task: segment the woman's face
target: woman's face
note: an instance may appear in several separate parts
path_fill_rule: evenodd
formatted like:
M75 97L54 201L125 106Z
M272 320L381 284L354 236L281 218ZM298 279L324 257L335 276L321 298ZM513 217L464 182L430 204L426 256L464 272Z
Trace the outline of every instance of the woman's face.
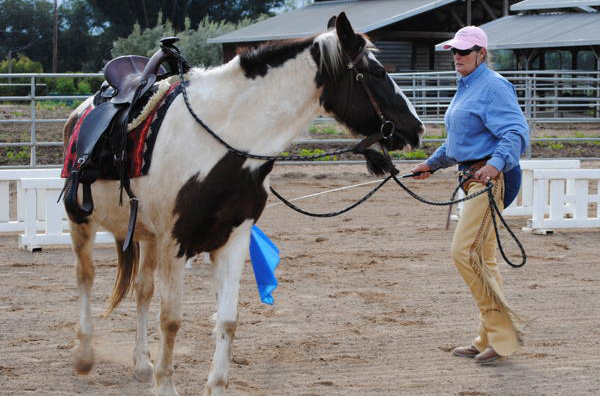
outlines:
M462 55L458 52L453 49L453 55L455 67L456 71L462 75L462 76L466 76L476 69L485 59L486 49L482 48L477 51L473 50L468 55Z

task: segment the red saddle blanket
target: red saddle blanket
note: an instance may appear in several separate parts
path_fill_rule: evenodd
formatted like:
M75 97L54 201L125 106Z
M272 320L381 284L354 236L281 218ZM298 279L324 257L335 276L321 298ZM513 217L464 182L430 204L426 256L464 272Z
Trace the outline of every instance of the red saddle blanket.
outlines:
M128 132L127 141L128 174L129 178L139 177L147 174L150 166L154 145L165 114L171 103L181 91L179 88L179 83L174 83L167 91L163 97L149 113L147 117L134 129ZM61 176L63 178L69 178L72 167L76 159L76 144L83 121L95 107L93 104L84 110L82 115L77 122L69 139L69 142L65 151L64 160ZM112 166L107 164L100 164L100 179L119 179L118 174Z

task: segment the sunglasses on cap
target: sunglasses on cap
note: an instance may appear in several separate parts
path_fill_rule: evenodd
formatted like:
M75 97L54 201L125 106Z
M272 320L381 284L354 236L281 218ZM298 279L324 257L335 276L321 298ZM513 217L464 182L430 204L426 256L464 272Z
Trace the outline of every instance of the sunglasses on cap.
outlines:
M476 51L476 52L480 50L481 48L477 46L474 46L473 48L461 50L453 47L452 46L451 51L453 55L459 54L461 56L466 56L470 54L471 52Z

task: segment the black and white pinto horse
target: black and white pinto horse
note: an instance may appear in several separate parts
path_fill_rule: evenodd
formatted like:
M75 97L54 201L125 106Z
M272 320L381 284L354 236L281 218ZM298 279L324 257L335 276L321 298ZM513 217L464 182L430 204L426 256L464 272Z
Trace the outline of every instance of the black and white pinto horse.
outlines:
M73 248L77 259L77 275L80 297L80 320L77 334L78 340L73 350L73 365L79 373L88 373L93 365L90 293L94 278L92 252L96 228L101 226L113 233L117 241L118 269L110 310L115 309L133 286L137 305L137 332L134 352L135 376L141 382L154 382L157 395L178 395L173 382L173 354L176 335L182 323L182 294L185 259L209 251L214 268L214 282L217 304L215 335L216 346L205 390L207 395L223 395L228 385L231 348L238 321L239 282L248 250L251 228L264 210L273 161L243 158L229 151L205 131L193 118L180 95L170 104L155 143L152 162L148 174L131 180L131 188L140 200L133 254L128 256L120 252L128 229L128 207L119 205L118 181L98 180L92 186L95 203L94 213L83 223L70 222ZM379 132L383 117L395 125L393 135L379 143L392 150L408 145L418 147L424 128L413 107L373 54L374 47L365 36L355 33L344 14L340 14L329 31L311 38L267 45L241 54L222 66L210 69L191 69L186 76L189 99L194 110L220 137L239 150L259 155L275 155L285 149L318 114L332 115L354 132L366 136ZM155 274L160 298L160 351L153 367L148 347L147 330L149 305L154 292ZM65 136L69 136L87 101L71 115L65 128ZM368 89L363 89L348 65L352 61Z

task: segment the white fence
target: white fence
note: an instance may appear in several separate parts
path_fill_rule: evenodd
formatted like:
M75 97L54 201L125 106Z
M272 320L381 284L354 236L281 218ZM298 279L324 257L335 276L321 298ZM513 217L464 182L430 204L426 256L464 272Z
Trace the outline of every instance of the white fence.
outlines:
M600 169L562 169L558 170L541 169L533 171L533 209L532 218L528 223L531 230L541 233L554 228L595 228L600 227Z
M500 72L514 85L518 95L518 100L533 131L536 123L600 123L600 72L564 70L552 71L504 71ZM98 82L103 76L99 73L83 73L53 74L33 73L31 74L0 74L0 80L29 81L29 93L19 96L0 96L0 102L14 102L29 103L30 109L28 116L11 119L0 119L0 124L14 124L16 129L22 129L24 125L28 125L30 130L30 138L28 142L0 141L0 147L28 148L30 152L30 167L37 167L37 149L41 147L62 147L63 143L59 141L38 141L37 124L63 124L67 119L42 119L36 112L36 104L45 101L70 100L85 100L85 95L50 96L36 92L39 82L46 79L98 77ZM395 73L392 76L412 102L424 123L440 124L456 89L456 73L452 71L439 72ZM600 141L597 137L574 137L567 140L576 142ZM561 141L565 138L533 138L531 142L542 141ZM317 120L329 122L333 119L319 119ZM319 140L309 139L311 145ZM530 147L526 156L531 157ZM433 139L429 142L437 142L442 140ZM301 140L302 144L306 144L306 140Z
M23 232L19 237L19 246L30 251L38 250L43 246L69 244L71 242L66 214L62 202L57 202L65 181L59 177L61 169L2 169L0 173L0 232ZM109 243L115 240L109 232L96 232L96 242L103 243ZM11 182L16 184L16 196L11 197L10 186ZM16 212L12 217L10 211L11 203Z
M522 171L522 183L520 192L518 197L514 200L512 204L503 211L503 215L508 216L521 216L533 214L533 191L534 187L533 174L534 170L539 169L576 169L580 168L580 160L521 160L520 164ZM456 215L451 218L456 221L462 212L464 205L462 202L457 205ZM465 196L462 190L459 190L458 198L461 198ZM547 204L544 209L545 213L549 213Z
M523 169L523 183L519 198L504 211L505 215L525 215L530 216L527 229L539 233L545 233L550 229L573 228L600 228L600 169L578 169L581 163L576 160L533 160L520 162ZM59 169L8 169L0 171L0 232L23 232L19 236L19 247L33 251L47 245L70 244L66 215L62 202L57 202L64 183L59 177ZM97 232L95 242L108 243L115 241L109 232ZM16 190L11 194L10 182L15 183ZM11 216L11 205L16 213Z

